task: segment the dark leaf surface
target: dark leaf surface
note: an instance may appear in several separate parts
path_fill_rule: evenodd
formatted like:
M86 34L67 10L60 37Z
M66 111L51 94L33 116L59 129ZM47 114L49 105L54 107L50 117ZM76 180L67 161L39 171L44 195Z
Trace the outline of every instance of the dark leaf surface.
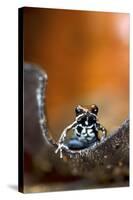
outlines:
M33 192L59 190L64 190L92 188L104 187L123 186L128 186L129 170L129 119L125 120L121 126L118 129L112 133L102 142L96 145L86 149L79 151L73 151L63 148L63 159L60 158L60 153L55 154L55 150L56 150L58 146L51 136L48 129L47 124L47 118L45 108L45 95L47 80L47 76L45 72L40 70L38 66L31 64L25 64L24 67L24 147L26 154L30 155L35 170L28 174L25 171L25 192Z

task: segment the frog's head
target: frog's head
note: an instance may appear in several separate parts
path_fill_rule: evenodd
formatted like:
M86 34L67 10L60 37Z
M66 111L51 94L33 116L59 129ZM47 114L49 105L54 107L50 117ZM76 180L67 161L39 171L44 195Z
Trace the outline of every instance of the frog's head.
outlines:
M98 107L94 104L90 105L92 106L84 106L78 105L75 109L76 117L82 114L84 114L88 112L96 115L98 114Z

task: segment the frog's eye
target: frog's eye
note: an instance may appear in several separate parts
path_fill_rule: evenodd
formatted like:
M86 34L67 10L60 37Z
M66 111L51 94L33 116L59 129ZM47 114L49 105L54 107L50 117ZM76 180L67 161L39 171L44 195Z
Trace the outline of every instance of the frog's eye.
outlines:
M84 112L82 108L79 106L78 105L75 109L76 116L77 116L83 113Z
M91 106L91 112L97 115L98 111L98 107L94 104L92 105Z

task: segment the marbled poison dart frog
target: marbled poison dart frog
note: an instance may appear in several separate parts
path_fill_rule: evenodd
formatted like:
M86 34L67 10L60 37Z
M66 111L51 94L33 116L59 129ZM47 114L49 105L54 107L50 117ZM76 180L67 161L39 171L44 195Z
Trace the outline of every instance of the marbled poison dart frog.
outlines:
M85 107L81 106L80 105L75 108L76 117L74 122L65 128L61 135L61 136L58 142L58 148L56 151L57 153L59 149L61 149L63 145L67 146L70 150L79 150L87 148L99 141L103 140L106 136L107 132L105 128L99 123L97 116L98 112L98 108L97 106L93 104L93 105ZM65 143L65 139L67 134L69 130L73 130L73 135L68 142ZM98 132L100 131L102 132L102 136L100 138Z

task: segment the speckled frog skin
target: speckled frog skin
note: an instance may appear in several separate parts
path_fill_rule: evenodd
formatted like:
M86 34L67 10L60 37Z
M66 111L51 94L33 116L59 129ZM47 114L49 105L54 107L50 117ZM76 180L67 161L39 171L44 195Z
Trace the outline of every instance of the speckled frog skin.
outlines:
M59 146L56 152L64 145L68 147L69 149L74 150L79 150L90 147L91 145L96 144L96 142L103 140L106 136L107 132L105 128L99 123L97 116L98 112L98 108L97 106L93 104L93 105L85 107L85 106L78 105L75 109L76 117L75 116L75 121L64 129L58 142ZM66 134L67 134L69 130L73 130L73 134L72 138L69 139L69 141L65 142ZM103 132L101 137L99 137L99 131Z
M70 149L81 149L86 148L98 141L100 141L100 139L98 135L98 133L100 130L105 137L106 133L106 129L101 125L100 124L97 117L98 109L98 107L94 104L89 107L77 106L75 110L76 116L75 122L76 122L72 128L72 129L74 133L73 137L70 140L67 145Z

